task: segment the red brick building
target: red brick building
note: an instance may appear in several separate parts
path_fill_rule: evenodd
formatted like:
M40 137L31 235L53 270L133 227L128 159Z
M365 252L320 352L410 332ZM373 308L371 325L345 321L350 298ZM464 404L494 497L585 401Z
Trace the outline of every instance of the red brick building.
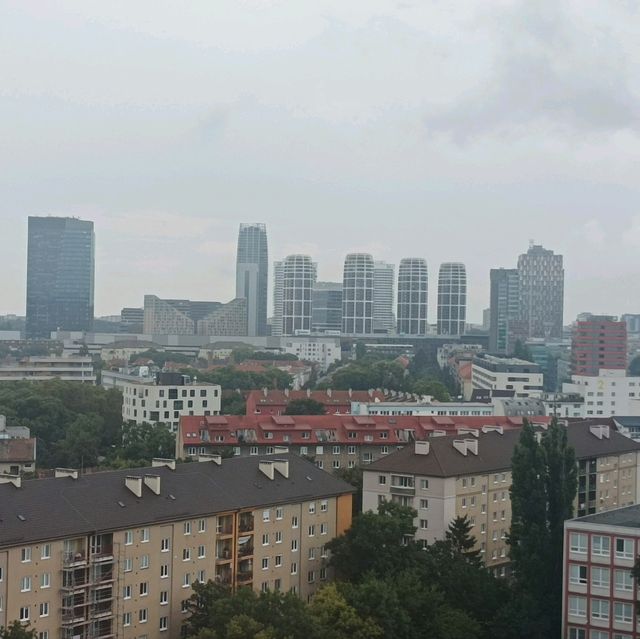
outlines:
M626 322L621 322L612 317L602 316L591 316L588 320L576 322L573 333L572 344L572 375L598 376L601 369L612 369L625 370L627 366L627 329Z

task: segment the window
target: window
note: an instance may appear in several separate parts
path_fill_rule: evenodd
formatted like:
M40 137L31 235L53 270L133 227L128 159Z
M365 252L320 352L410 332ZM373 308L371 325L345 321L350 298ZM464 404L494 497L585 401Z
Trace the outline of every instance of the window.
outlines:
M47 602L43 602L45 603L40 603L39 608L39 616L41 617L45 617L49 616L49 603Z
M582 628L570 628L569 631L569 639L586 639L586 630Z
M604 599L591 599L591 616L593 620L609 621L609 601Z
M191 553L190 548L187 548L183 549L183 555L182 559L183 561L187 561L190 560L191 556Z
M206 574L205 570L199 570L197 576L197 581L202 584L203 583L205 583L206 579Z
M51 555L51 544L47 543L42 545L41 550L41 559L50 559Z
M424 530L428 529L428 520L424 519L420 519L420 529Z
M141 556L140 561L140 567L141 569L145 569L149 568L149 555L146 554Z
M166 616L161 616L159 622L159 627L160 631L167 631L168 627L168 617Z
M19 614L19 620L22 621L29 621L30 617L29 607L27 606L22 606L24 607L20 607Z
M298 528L299 524L298 518L297 516L293 516L292 519L292 528Z
M321 523L320 526L320 533L321 535L325 535L328 534L328 524L326 523Z
M281 567L282 565L282 555L276 555L275 558L275 567Z
M575 533L571 533L570 538L570 552L578 554L587 554L587 546L588 540L587 535L583 534Z
M188 572L183 575L183 582L182 587L185 588L189 587L191 584L191 574Z
M170 538L163 538L161 541L161 552L168 552L170 549Z
M28 548L22 548L21 551L21 560L23 563L30 562L31 560L32 553L31 548L27 547Z
M429 480L427 479L421 479L420 481L420 485L421 489L425 490L429 488Z
M269 567L269 558L267 557L263 558L262 557L261 567L262 565L262 570L267 570Z
M315 535L315 525L310 525L308 528L308 536L311 537Z
M282 543L283 537L282 531L277 531L275 534L275 543L277 544Z
M267 533L263 533L262 538L262 545L265 546L269 545L269 534Z
M133 531L131 530L127 530L129 531L125 531L125 545L132 545L133 543Z
M608 589L610 582L610 569L608 568L592 567L591 573L592 587L595 588L604 588Z
M30 576L26 576L21 578L20 582L20 586L21 592L27 592L31 590L31 578Z
M125 613L124 613L122 618L123 622L123 626L127 627L131 625L131 620L132 620L131 616L131 612L127 612Z
M163 578L168 578L169 574L169 569L168 564L162 564L160 568L160 577Z
M206 557L206 549L205 545L201 545L199 546L198 547L198 558L201 559Z
M625 592L633 591L633 577L631 572L627 570L615 570L615 589L621 591L627 591Z
M206 520L204 519L200 519L198 522L198 532L200 533L204 533L206 530Z
M294 561L291 565L291 571L290 571L292 575L296 575L297 573L297 563L295 562Z
M628 623L632 623L633 619L633 604L629 603L616 602L614 605L614 618L616 622Z
M596 556L609 557L610 555L610 544L611 540L609 536L604 536L594 535L592 538L592 554Z
M41 587L42 589L46 589L50 587L51 583L51 573L45 572L41 574Z
M49 639L49 631L47 630L43 631L40 631L38 634L38 639Z
M125 558L124 563L124 572L131 572L133 569L133 562L132 558Z
M310 548L308 554L308 559L311 560L315 560L316 556L316 553L315 548Z
M182 600L181 603L181 612L183 613L187 613L189 610L189 600Z
M146 623L148 620L148 610L145 608L139 610L138 619L139 619L139 623Z
M585 597L569 597L569 615L577 617L586 617L587 601Z
M308 508L309 514L315 514L316 508L315 502L311 502L310 504L309 502Z
M127 585L123 587L123 599L128 600L126 599L131 599L132 595L132 587L131 585Z
M186 535L190 535L191 533L191 522L189 521L183 523L183 534Z
M291 551L293 552L297 552L298 548L298 541L297 539L293 539L291 543Z
M617 538L616 541L616 558L627 559L631 560L634 558L633 545L634 547L633 540L629 539Z
M264 522L269 522L270 520L270 509L269 511L268 509L263 511L262 520Z
M387 481L387 477L384 475L379 475L378 480L379 485L386 485Z
M308 571L308 580L307 578L308 583L312 583L315 582L315 571L311 570L313 571Z
M284 510L282 507L278 507L277 509L276 507L276 520L282 520L284 516Z
M576 585L587 585L587 566L576 564L570 564L569 569L570 583Z
M145 543L150 541L150 537L149 528L144 528L140 530L140 534L141 542Z

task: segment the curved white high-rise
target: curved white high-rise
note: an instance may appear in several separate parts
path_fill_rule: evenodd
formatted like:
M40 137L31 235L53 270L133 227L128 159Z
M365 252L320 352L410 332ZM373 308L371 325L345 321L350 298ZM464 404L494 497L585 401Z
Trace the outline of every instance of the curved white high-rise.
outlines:
M312 293L316 278L317 269L311 258L306 255L291 255L285 258L282 267L283 294L282 311L282 335L295 335L299 332L310 332L312 324Z
M398 276L397 328L398 334L405 335L427 335L428 287L428 269L426 260L421 258L405 258L400 261Z
M438 284L437 331L439 335L461 335L465 333L467 294L467 282L465 265L461 263L444 263L440 266Z
M373 333L373 298L374 262L371 254L355 253L346 255L344 264L343 283L343 333L350 335L364 335Z
M376 333L393 333L395 329L394 302L394 281L395 269L394 265L381 261L374 261L374 268L373 295L373 331Z

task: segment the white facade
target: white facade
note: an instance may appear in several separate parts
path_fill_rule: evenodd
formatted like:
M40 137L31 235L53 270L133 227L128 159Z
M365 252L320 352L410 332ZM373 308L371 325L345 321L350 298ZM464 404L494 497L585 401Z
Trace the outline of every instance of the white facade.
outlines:
M426 398L425 401L419 402L351 402L351 414L358 415L403 416L495 416L495 409L493 405L484 403L446 402L431 401L431 398Z
M368 254L350 254L345 257L343 280L343 315L342 319L343 327L343 333L349 335L365 335L373 333L373 298L374 264L372 256Z
M311 332L312 320L312 292L316 279L317 265L313 263L310 257L305 255L290 255L284 260L283 269L282 334L287 335L305 334Z
M543 392L543 374L537 364L514 358L500 358L487 355L474 358L472 366L472 386L476 389L483 389L495 391L513 391L516 398L541 397Z
M273 264L273 312L271 324L271 336L281 336L283 333L283 311L284 289L284 261L275 261Z
M592 417L629 416L640 416L640 377L627 377L624 370L606 370L602 369L599 376L572 376L572 382L563 384L563 393L574 393L584 397L584 418Z
M323 373L333 363L341 360L341 344L339 338L309 337L288 337L282 339L281 346L283 352L293 354L302 360L318 363Z
M418 335L427 335L428 291L428 269L426 260L419 258L405 258L400 261L398 277L397 326L397 334Z
M374 262L373 283L373 330L377 333L392 333L395 329L394 302L394 288L395 270L394 265L381 261Z
M440 266L438 284L437 330L439 335L461 335L465 333L466 321L467 291L467 282L465 265L461 263L444 263Z
M73 381L92 384L96 384L96 376L93 369L92 359L88 357L69 357L47 356L45 357L31 357L26 360L13 364L7 364L0 366L0 381L11 381L22 380L39 381L55 379L60 379L64 381Z

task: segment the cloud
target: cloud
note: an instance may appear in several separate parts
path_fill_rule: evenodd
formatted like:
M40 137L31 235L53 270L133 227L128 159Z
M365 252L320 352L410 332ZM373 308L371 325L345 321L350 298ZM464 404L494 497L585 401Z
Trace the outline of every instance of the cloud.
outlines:
M606 234L600 222L596 219L592 219L585 223L582 229L582 235L588 244L595 248L604 248L606 241Z

